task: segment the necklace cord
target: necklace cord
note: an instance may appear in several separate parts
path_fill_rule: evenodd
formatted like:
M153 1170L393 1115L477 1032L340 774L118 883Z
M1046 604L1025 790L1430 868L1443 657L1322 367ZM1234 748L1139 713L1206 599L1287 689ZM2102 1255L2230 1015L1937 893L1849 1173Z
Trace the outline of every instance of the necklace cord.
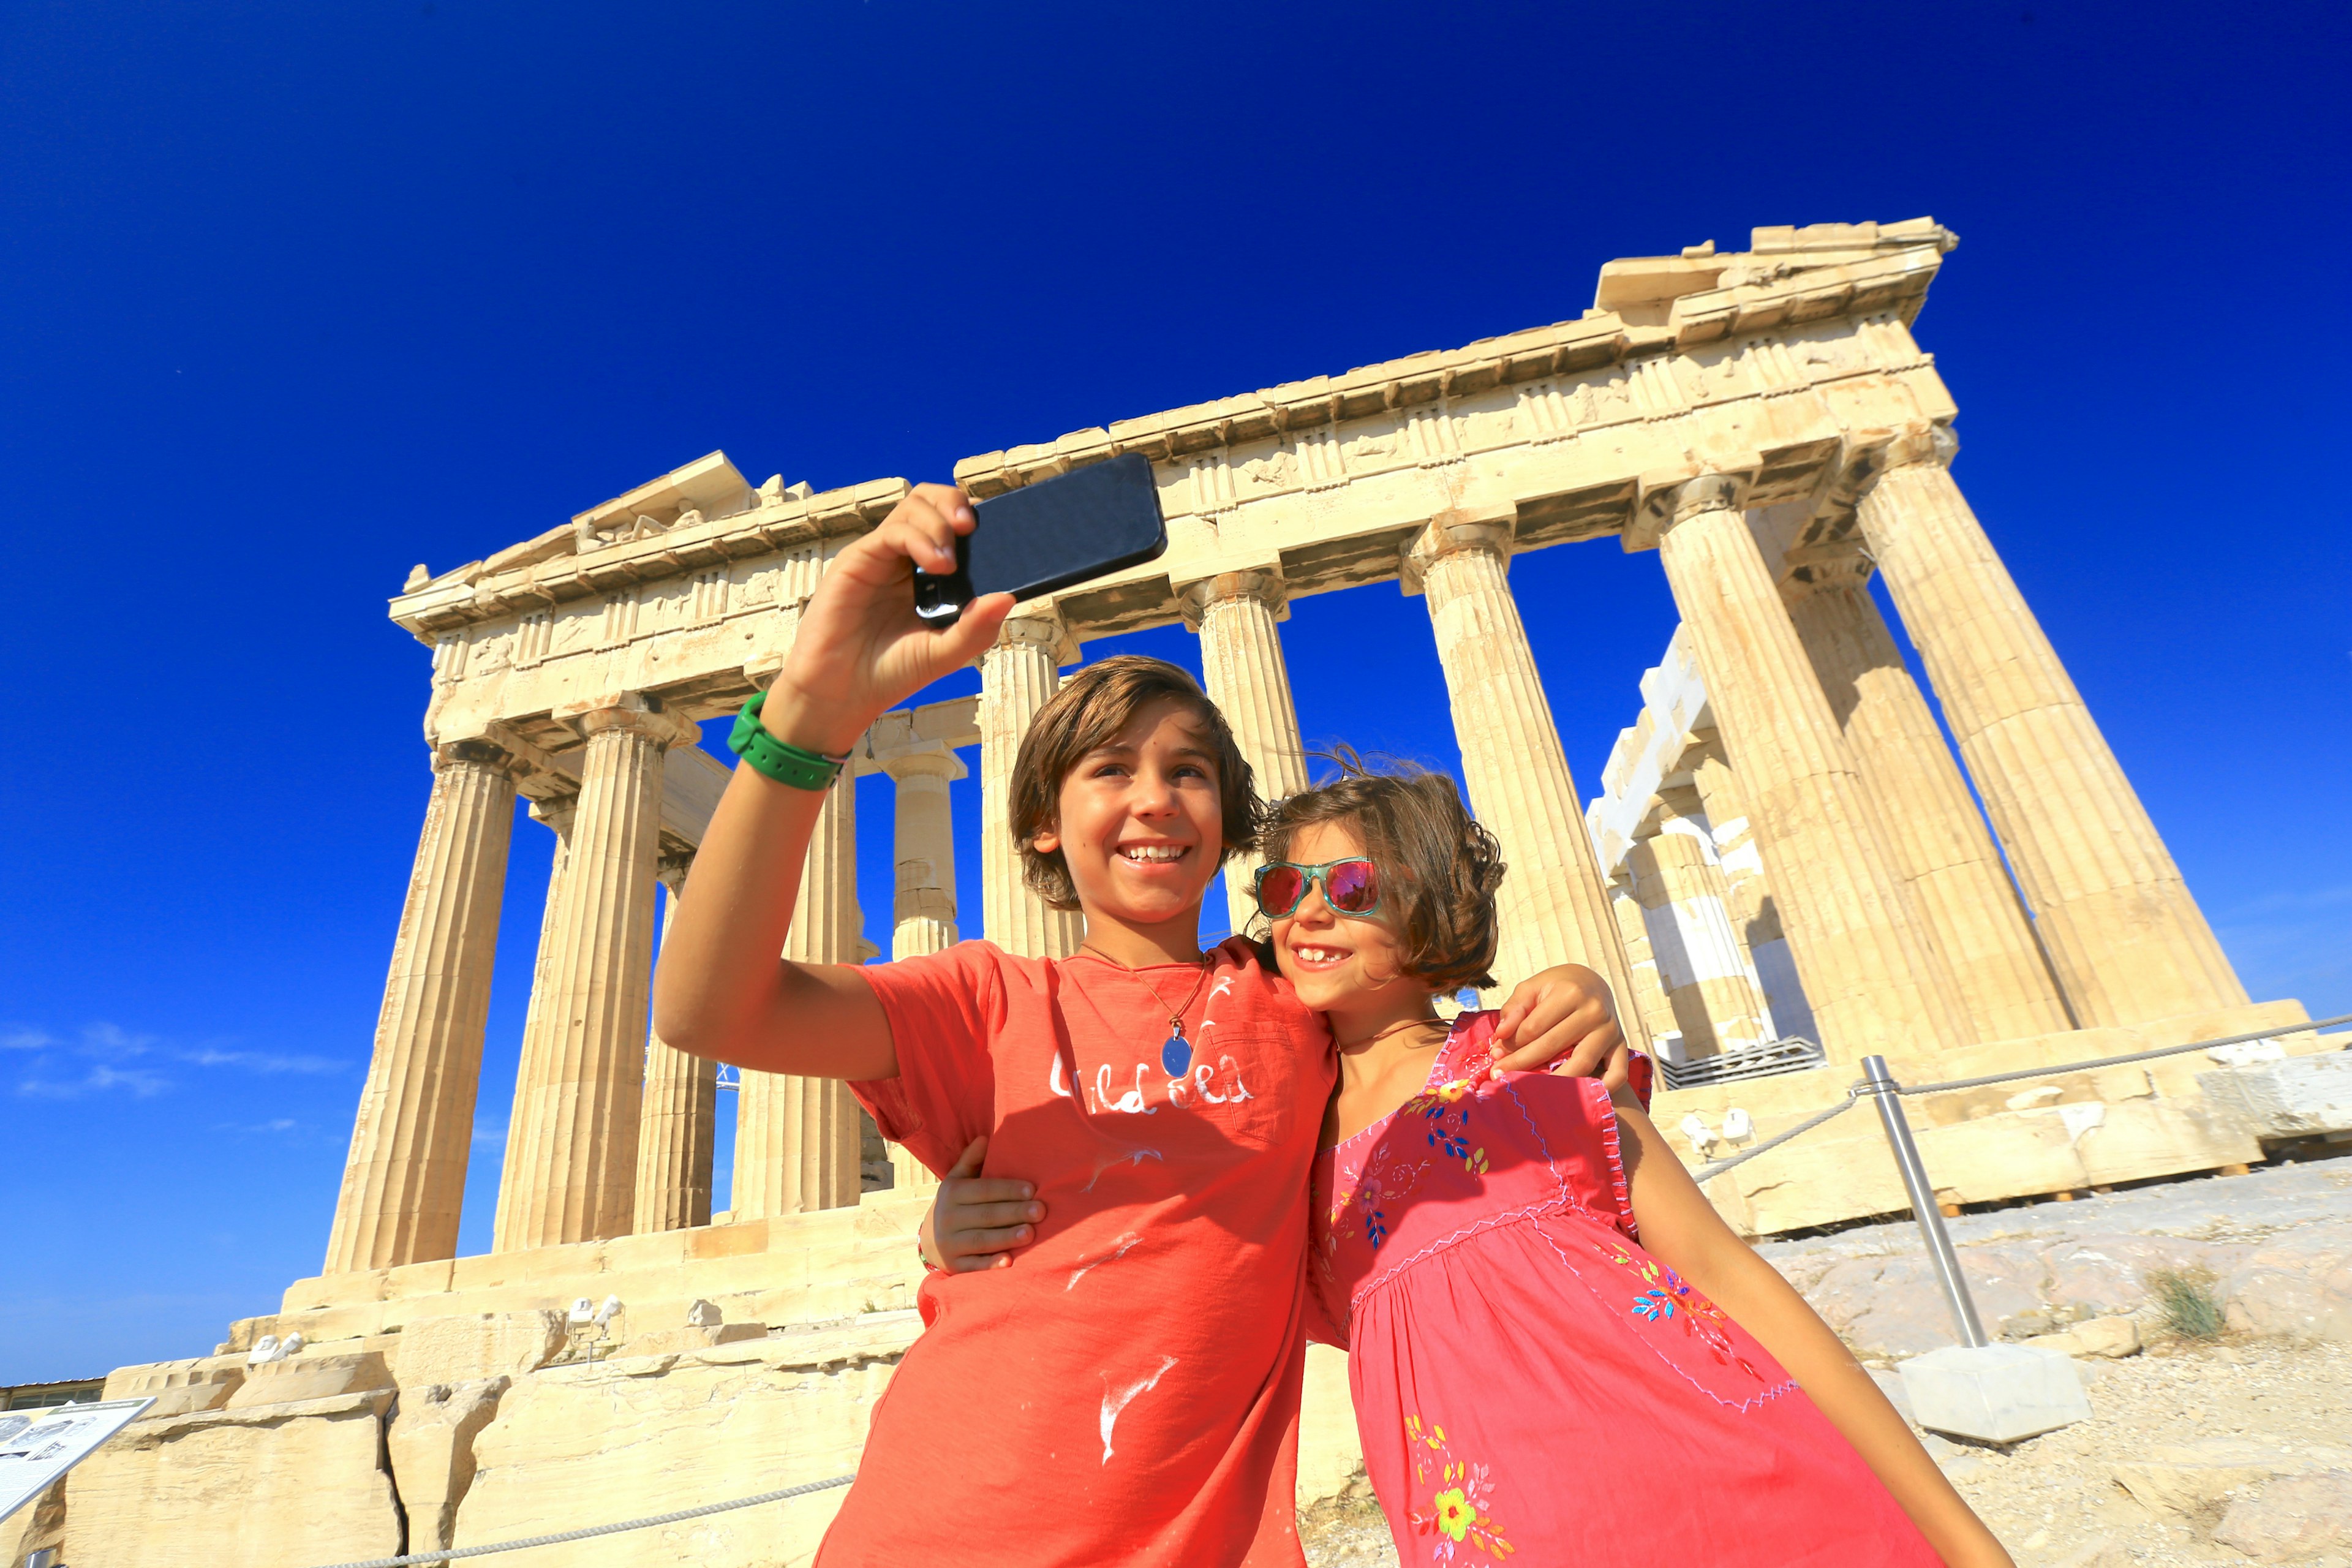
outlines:
M1409 1028L1432 1025L1445 1025L1447 1020L1433 1016L1426 1017L1407 1020L1381 1030L1360 1040L1344 1043L1335 1043L1334 1048L1343 1053L1370 1046L1390 1036Z
M1170 1025L1173 1037L1179 1040L1184 1037L1183 1013L1198 995L1211 970L1213 952L1203 952L1196 962L1198 969L1193 984L1181 1003L1170 1013ZM1135 967L1124 964L1091 943L1081 943L1081 951L1091 952L1103 961L1126 973L1146 990L1160 1006L1167 1007L1164 999L1150 982L1147 981Z

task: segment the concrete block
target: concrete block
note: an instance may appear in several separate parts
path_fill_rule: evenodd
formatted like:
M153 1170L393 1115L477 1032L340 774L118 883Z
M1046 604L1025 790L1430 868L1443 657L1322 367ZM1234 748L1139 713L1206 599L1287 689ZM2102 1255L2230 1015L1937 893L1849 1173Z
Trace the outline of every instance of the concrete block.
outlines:
M2210 1104L2242 1114L2261 1138L2287 1138L2352 1131L2352 1051L2326 1055L2302 1056L2243 1068L2200 1072L2196 1078Z
M1948 1435L1989 1442L2011 1443L2087 1418L2092 1412L2069 1356L2028 1345L1997 1344L1979 1348L1948 1346L1902 1363L1900 1373L1919 1425Z

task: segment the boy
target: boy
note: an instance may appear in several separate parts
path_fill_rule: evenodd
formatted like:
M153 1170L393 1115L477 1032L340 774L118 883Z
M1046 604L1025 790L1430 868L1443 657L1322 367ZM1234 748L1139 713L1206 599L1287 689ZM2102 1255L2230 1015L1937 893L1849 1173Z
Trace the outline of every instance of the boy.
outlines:
M1035 719L1015 765L1013 823L1033 887L1087 915L1086 946L1066 962L1015 958L981 942L898 964L810 968L780 960L807 845L831 771L877 714L987 649L1012 605L1006 595L976 600L952 628L932 631L913 614L912 570L947 571L973 514L960 489L926 484L835 560L803 615L788 661L755 714L760 730L716 812L666 943L656 980L656 1028L675 1047L762 1070L848 1079L887 1134L942 1172L980 1135L1003 1168L1043 1173L1051 1214L1019 1268L927 1280L920 1298L928 1327L877 1405L860 1472L819 1555L827 1568L927 1563L1297 1564L1291 1479L1304 1326L1305 1191L1334 1066L1324 1028L1240 940L1200 953L1197 918L1210 879L1255 825L1256 796L1223 718L1182 672L1153 659L1108 659L1075 676ZM1538 1058L1591 1025L1579 972L1522 988Z

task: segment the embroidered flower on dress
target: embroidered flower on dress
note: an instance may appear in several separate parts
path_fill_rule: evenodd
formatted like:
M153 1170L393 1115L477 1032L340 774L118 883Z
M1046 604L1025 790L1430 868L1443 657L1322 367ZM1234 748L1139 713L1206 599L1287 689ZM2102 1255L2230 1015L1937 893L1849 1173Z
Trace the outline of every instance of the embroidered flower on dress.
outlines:
M1418 1534L1434 1536L1430 1552L1433 1561L1456 1562L1458 1547L1466 1544L1484 1556L1500 1561L1515 1552L1493 1516L1494 1489L1489 1466L1456 1460L1441 1426L1411 1414L1406 1416L1407 1443L1412 1454L1415 1489L1431 1488L1429 1510L1412 1509L1408 1515Z
M1704 1345L1718 1364L1736 1367L1761 1384L1765 1376L1738 1351L1724 1326L1728 1321L1720 1310L1665 1265L1646 1255L1637 1256L1620 1240L1591 1240L1593 1249L1611 1263L1633 1274L1644 1288L1638 1289L1628 1309L1634 1317L1654 1323L1678 1320L1686 1335Z

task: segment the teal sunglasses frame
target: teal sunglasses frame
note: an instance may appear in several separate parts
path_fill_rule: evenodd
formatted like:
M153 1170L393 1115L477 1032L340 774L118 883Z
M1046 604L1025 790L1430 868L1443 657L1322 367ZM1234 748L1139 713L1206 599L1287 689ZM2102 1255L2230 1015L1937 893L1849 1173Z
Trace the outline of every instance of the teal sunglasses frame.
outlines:
M1367 919L1378 914L1384 900L1377 864L1369 856L1358 855L1316 865L1282 861L1267 861L1254 873L1252 893L1261 913L1272 921L1291 916L1311 889L1320 887L1327 906L1340 918ZM1328 879L1329 873L1339 867L1361 863L1371 869L1374 896L1371 905L1360 910L1341 910L1332 899ZM1286 868L1301 873L1302 879L1297 897L1286 908L1277 911L1267 907L1263 891L1263 880L1270 871Z

